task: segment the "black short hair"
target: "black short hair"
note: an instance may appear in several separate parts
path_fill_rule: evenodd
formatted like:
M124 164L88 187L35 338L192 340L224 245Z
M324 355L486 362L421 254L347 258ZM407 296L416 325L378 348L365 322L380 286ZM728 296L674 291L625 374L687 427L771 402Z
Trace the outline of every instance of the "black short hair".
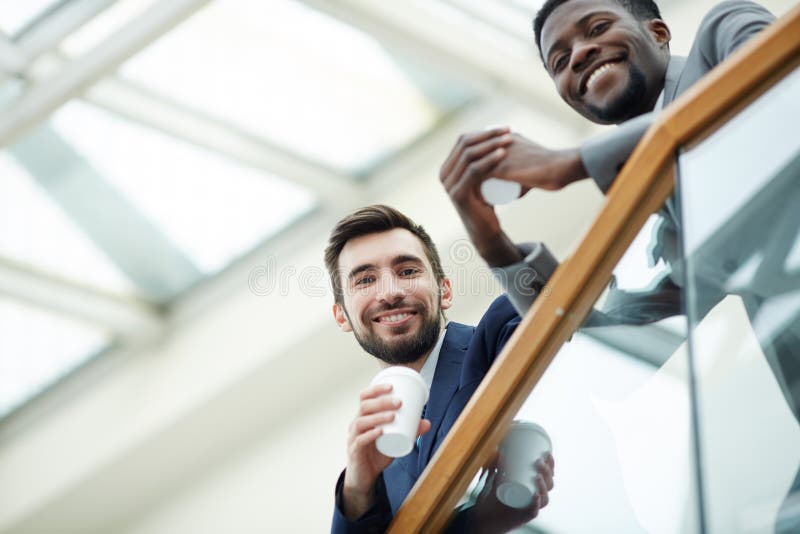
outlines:
M661 18L660 10L653 0L612 0L626 9L635 18L642 21ZM536 44L544 61L541 48L541 32L545 22L555 9L570 0L547 0L537 13L533 22L533 26Z

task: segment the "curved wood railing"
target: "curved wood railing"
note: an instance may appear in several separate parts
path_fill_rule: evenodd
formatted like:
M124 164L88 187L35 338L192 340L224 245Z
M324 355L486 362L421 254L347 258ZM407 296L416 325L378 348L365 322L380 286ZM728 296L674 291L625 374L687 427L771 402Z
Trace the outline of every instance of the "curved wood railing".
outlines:
M531 392L561 347L578 327L609 281L612 271L649 216L660 208L674 189L673 162L677 149L703 136L762 93L800 63L800 10L798 6L744 46L669 106L650 129L631 156L608 193L605 205L573 256L558 268L548 285L551 291L547 298L539 298L527 314L397 514L388 532L393 533L439 532L447 523L457 502L466 490L471 479L497 446L514 415Z

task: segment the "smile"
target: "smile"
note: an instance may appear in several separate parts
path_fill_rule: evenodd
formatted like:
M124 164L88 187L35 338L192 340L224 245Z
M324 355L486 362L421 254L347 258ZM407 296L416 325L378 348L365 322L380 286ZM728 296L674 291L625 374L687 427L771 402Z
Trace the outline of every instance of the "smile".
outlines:
M599 78L611 68L611 66L619 62L619 59L614 59L602 63L595 68L584 80L581 86L581 94L585 94L596 82Z
M396 325L401 324L405 322L415 315L415 313L409 312L397 312L395 313L383 315L374 319L374 321L382 324L391 325Z

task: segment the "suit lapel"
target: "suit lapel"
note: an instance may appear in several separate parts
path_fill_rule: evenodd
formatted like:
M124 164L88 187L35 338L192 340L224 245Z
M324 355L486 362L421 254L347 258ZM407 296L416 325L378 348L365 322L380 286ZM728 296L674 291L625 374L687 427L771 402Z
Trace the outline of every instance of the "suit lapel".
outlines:
M463 360L474 328L450 321L444 338L431 387L431 394L427 406L425 416L432 424L431 430L422 436L418 461L419 474L428 463L435 440L448 406L459 385Z
M682 56L671 56L669 60L665 77L663 106L665 106L674 100L687 62L687 58Z

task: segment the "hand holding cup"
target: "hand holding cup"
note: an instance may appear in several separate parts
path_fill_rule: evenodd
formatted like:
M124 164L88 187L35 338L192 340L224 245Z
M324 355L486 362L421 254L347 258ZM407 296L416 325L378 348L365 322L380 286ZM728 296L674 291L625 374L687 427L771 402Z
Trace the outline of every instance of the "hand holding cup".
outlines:
M407 367L401 366L392 366L381 371L372 381L372 385L388 384L392 385L392 395L401 401L393 420L382 424L382 432L376 441L376 448L386 456L397 458L409 454L412 450L417 436L423 409L428 399L429 393L427 386L419 373Z
M498 457L499 480L496 489L496 495L499 501L512 508L524 508L530 505L538 494L547 494L548 486L552 487L552 445L549 437L542 427L533 423L521 421L514 421L499 448ZM543 484L545 485L544 489L537 487Z

